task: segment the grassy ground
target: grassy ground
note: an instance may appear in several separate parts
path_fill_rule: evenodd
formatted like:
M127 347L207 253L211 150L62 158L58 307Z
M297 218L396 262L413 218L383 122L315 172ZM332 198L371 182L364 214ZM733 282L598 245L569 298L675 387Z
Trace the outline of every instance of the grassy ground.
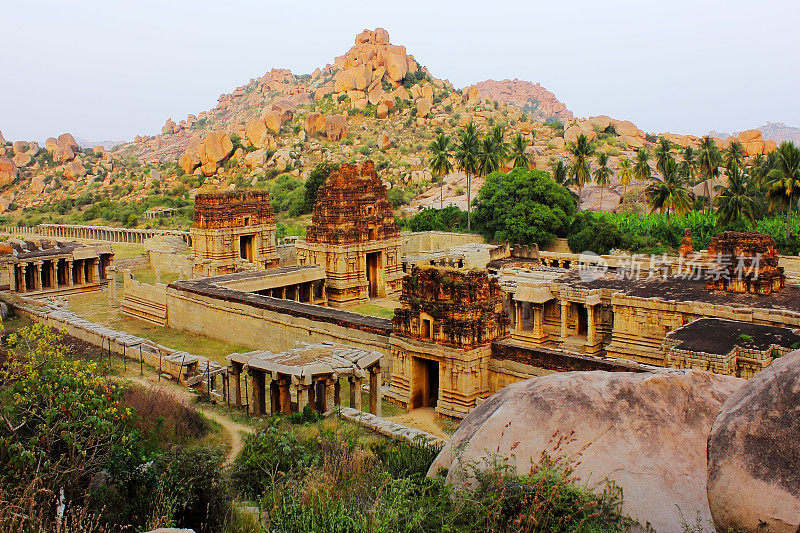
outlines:
M173 349L185 351L197 355L201 355L221 364L226 365L225 357L231 353L252 351L254 347L223 342L212 338L153 324L131 317L123 315L119 307L110 308L106 294L95 293L75 294L68 297L70 310L88 320L105 325L111 328L127 332L153 341ZM122 301L121 290L117 300Z
M134 279L143 283L151 284L151 285L156 283L156 279L155 270L151 268L134 271L133 273ZM161 271L161 283L168 284L176 281L179 277L178 273L165 272ZM121 281L121 272L118 277Z
M119 243L111 243L112 248L114 251L116 259L121 259L140 256L147 252L144 245L139 244Z
M358 313L375 317L392 319L394 315L394 309L387 308L382 306L371 303L368 303L348 309L349 310Z

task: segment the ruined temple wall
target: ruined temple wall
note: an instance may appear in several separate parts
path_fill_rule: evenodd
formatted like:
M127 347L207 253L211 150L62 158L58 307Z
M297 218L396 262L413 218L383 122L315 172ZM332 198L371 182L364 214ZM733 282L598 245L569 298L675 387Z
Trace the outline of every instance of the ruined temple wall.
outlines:
M614 316L613 320L612 343L606 347L608 356L667 367L665 352L660 348L667 333L693 320L703 317L719 318L744 322L795 328L800 327L800 313L774 309L740 308L701 302L677 302L627 296L620 294L615 294L612 299Z
M192 255L188 254L165 252L151 250L149 253L149 260L150 268L157 269L164 272L190 275L192 272L194 264L194 259Z
M484 239L481 235L461 233L434 231L428 231L424 232L401 232L402 246L402 256L420 255L425 252L442 251L458 246L475 243L480 244L484 243Z
M315 321L307 318L288 315L274 311L208 297L168 287L166 295L169 327L213 337L228 342L276 352L295 348L295 341L339 343L370 351L377 351L389 355L388 337L341 326L329 322Z

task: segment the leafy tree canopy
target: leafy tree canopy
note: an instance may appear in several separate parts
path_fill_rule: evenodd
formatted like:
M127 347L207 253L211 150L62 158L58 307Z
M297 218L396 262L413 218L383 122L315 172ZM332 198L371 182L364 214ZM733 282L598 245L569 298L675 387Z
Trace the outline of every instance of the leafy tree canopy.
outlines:
M508 173L494 172L488 175L475 203L475 219L487 239L502 242L506 241L517 244L546 244L558 237L565 237L576 211L575 200L568 190L551 179L549 173L538 170L528 170L517 168Z

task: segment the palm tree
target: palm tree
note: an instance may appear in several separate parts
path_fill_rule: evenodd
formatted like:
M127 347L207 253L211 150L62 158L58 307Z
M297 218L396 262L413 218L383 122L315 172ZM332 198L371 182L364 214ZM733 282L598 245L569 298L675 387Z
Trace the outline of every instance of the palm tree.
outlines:
M478 170L477 174L484 177L493 172L499 170L502 164L502 158L501 149L493 135L488 135L479 143L478 164Z
M608 186L610 181L610 177L613 175L613 171L608 166L608 155L604 152L599 152L597 155L598 168L594 172L595 183L600 187L600 209L602 212L602 206L603 192L604 188Z
M556 161L551 161L551 165L552 177L554 181L560 185L565 186L568 184L568 176L569 170L562 160L558 160Z
M633 167L629 159L625 156L621 156L618 160L619 170L617 174L620 181L624 188L623 191L623 198L627 191L627 187L631 182L633 178Z
M514 159L514 168L519 168L528 169L530 166L530 155L525 151L528 145L521 133L517 133L511 144L511 148L510 157Z
M686 180L678 174L678 166L674 158L670 157L664 161L664 171L662 177L656 176L653 181L646 187L645 192L651 206L651 210L666 213L667 222L669 222L670 211L680 215L689 211L691 207L691 200Z
M791 141L783 141L776 152L774 166L767 175L770 186L768 194L771 201L771 209L777 202L787 206L786 234L788 238L792 209L796 197L800 196L800 150Z
M745 152L743 146L737 139L733 139L730 143L728 147L723 150L723 158L724 166L729 173L735 165L740 168L742 168L745 156Z
M638 181L645 181L650 179L651 175L651 168L649 164L649 152L646 147L642 147L637 152L636 159L633 170L634 176Z
M509 160L510 154L510 148L509 144L505 139L505 127L498 124L493 127L491 134L491 138L494 145L498 161L498 169L504 165Z
M681 154L682 158L678 170L682 177L690 184L694 184L697 176L697 161L695 152L692 146L686 146Z
M585 134L579 134L575 143L569 148L573 156L573 163L569 170L569 176L571 181L578 189L578 201L580 201L582 187L590 181L591 177L591 171L588 158L594 154L594 148L589 142Z
M720 153L715 141L708 136L704 136L701 140L698 146L699 153L698 156L698 165L700 174L705 181L704 185L705 195L708 199L710 208L710 199L709 180L719 176L719 167L722 162Z
M475 124L471 121L464 129L459 131L458 136L459 138L455 153L455 161L457 168L465 173L467 178L467 195L468 199L467 212L468 231L471 230L471 222L470 218L471 208L471 176L477 174L478 168L479 141Z
M742 172L738 166L734 165L731 170L727 172L727 186L721 185L716 185L715 190L718 194L715 200L718 210L717 226L724 226L738 221L744 218L751 225L755 219L755 209L756 203L754 199L748 192L747 176Z
M667 160L672 157L671 153L672 147L670 142L665 138L661 136L659 143L656 147L654 152L657 171L664 175L665 173L664 168Z
M433 175L439 178L440 182L440 209L443 209L443 184L444 176L453 171L453 165L451 161L453 145L450 136L441 133L435 140L430 143L429 148L431 155L429 165Z

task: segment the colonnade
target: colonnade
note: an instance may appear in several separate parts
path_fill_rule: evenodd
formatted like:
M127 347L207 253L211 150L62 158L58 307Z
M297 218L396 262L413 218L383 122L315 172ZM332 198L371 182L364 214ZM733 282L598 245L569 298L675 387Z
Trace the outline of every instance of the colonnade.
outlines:
M260 290L256 293L266 296L282 299L297 301L302 303L319 304L323 304L326 302L325 291L325 280L321 279L283 286Z
M106 269L110 266L110 262L98 257L84 259L62 258L45 258L19 262L14 265L14 274L11 280L11 290L20 293L37 292L66 289L83 286L99 285L102 279L105 279Z
M245 368L243 364L232 362L228 373L224 375L226 400L236 406L248 405L249 413L254 416L282 413L302 412L308 404L317 412L322 413L341 405L341 377L328 374L299 380L297 376L261 371L247 366L247 376L243 379ZM369 412L381 417L382 411L381 370L379 365L374 365L366 369L369 381ZM363 377L352 376L344 376L349 382L349 406L362 411L362 393Z
M152 237L164 235L179 236L186 244L191 246L191 236L189 232L174 230L144 229L135 229L100 226L53 224L41 224L35 227L24 227L8 226L2 229L3 232L13 235L22 236L34 236L70 239L79 239L96 240L121 243L129 243L140 244Z

